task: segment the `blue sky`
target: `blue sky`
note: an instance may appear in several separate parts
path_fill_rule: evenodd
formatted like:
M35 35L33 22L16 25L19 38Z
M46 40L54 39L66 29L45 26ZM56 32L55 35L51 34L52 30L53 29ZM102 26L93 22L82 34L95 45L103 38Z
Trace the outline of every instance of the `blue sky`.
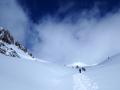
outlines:
M120 0L18 0L19 3L24 10L27 11L27 15L28 14L30 19L34 22L36 23L37 22L44 16L47 15L51 15L53 16L57 14L58 17L62 19L65 18L66 15L78 12L82 12L84 10L90 10L95 7L99 8L100 12L100 15L103 16L107 13L109 12L113 12L117 11L120 5ZM62 10L61 11L60 13L59 10L61 9L64 9Z

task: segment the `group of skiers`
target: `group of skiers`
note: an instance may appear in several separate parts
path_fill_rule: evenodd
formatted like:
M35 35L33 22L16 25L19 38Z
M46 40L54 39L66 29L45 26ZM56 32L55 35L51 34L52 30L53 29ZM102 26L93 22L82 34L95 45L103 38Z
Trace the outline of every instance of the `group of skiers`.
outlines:
M77 64L76 69L79 69L79 73L83 72L81 71L85 71L87 70L83 67L79 67Z
M75 68L79 70L79 73L82 73L82 71L86 71L86 68L85 67L81 67L77 65ZM108 55L107 59L110 60L110 57Z

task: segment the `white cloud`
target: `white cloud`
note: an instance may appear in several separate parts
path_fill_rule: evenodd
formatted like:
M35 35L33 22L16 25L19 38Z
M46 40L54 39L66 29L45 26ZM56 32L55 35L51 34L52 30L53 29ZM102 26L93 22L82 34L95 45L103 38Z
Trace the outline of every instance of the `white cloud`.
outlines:
M66 63L78 62L79 61L90 64L96 63L107 58L109 56L111 56L120 52L120 24L119 26L120 18L120 13L118 12L113 14L109 14L104 17L105 18L98 19L92 16L96 15L92 13L95 13L91 11L92 12L88 13L86 12L85 16L83 16L79 14L76 15L78 16L73 16L69 15L69 17L67 17L62 21L57 21L56 18L52 17L48 17L47 19L43 19L36 27L36 28L39 33L39 37L41 38L41 42L35 44L33 50L34 48L34 53L38 55L35 56L38 56L43 59L50 60L54 62L61 63L63 64ZM78 17L73 23L72 18L72 17Z
M16 39L22 42L24 42L25 37L25 33L28 27L28 19L26 15L22 9L18 4L16 1L17 0L0 0L0 25L10 30L12 34L16 37Z

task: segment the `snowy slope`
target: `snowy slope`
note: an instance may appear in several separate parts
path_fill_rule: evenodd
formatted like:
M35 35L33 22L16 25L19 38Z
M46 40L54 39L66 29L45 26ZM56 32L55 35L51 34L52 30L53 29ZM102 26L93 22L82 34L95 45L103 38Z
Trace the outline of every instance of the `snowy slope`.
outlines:
M120 66L120 55L119 53L115 55L106 59L107 60L104 60L97 64L93 65L87 65L83 63L74 63L67 66L69 67L73 67L74 70L75 68L76 70L76 66L79 66L78 71L80 67L84 67L86 70L87 71L82 71L80 74L76 73L74 73L73 77L73 81L75 85L74 84L74 89L72 90L120 90L120 84L119 86L120 80L120 70L119 72Z
M10 57L0 54L0 90L119 90L120 88L119 84L120 82L120 77L119 79L120 73L119 71L120 67L120 54L116 55L112 57L111 56L109 60L106 60L97 65L89 66L85 66L86 70L85 72L80 73L75 69L69 68L62 66L56 65L52 63L49 63L43 60L38 59L34 60L32 60L28 58L24 58ZM82 65L79 63L75 63L71 65L78 65Z
M90 78L97 83L98 87L98 90L120 90L120 84L119 86L120 82L120 70L119 72L120 68L120 54L117 54L117 55L110 57L110 59L105 60L105 61L95 66L87 67L86 66L87 71L83 74L90 77L88 78Z
M75 68L77 66L81 67L88 66L87 64L79 62L77 62L70 64L66 65L67 67L71 67Z
M97 84L90 78L87 75L81 74L78 73L77 70L69 68L67 68L63 66L56 65L52 63L51 63L40 62L36 60L20 59L22 58L12 57L8 57L4 55L0 54L0 90L97 90Z
M23 59L22 60L18 58L8 57L1 54L0 55L0 90L73 90L72 84L73 78L72 80L72 75L74 72L74 71L68 68L62 67L58 66L60 65L55 65L51 63L42 63L38 61L27 60Z
M77 73L79 72L75 69L69 68L62 66L56 65L52 63L47 63L42 60L41 61L41 62L37 60L32 60L14 57L10 57L0 54L0 90L120 90L120 85L119 87L120 80L119 75L120 77L120 71L119 73L120 65L120 54L116 55L112 57L108 60L103 61L103 62L97 65L85 67L86 69L86 71L81 73Z

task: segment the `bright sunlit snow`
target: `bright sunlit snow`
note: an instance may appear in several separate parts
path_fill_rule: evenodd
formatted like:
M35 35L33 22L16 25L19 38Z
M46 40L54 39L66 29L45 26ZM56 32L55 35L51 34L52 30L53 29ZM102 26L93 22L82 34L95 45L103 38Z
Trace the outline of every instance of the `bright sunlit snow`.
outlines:
M77 62L75 63L66 65L67 67L71 67L80 66L81 67L88 66L88 65L84 63Z
M58 65L51 63L40 62L37 60L31 61L33 60L15 58L6 56L0 54L0 88L3 90L119 90L120 88L119 84L120 82L119 78L120 74L119 71L120 65L119 58L120 60L120 55L116 55L116 56L110 58L110 60L107 60L103 63L99 65L93 66L86 66L86 71L81 73L80 73L75 69L70 68L63 66Z
M22 59L8 57L1 55L0 54L1 59L0 60L0 88L2 88L2 90L37 90L81 90L82 87L82 90L86 90L86 88L90 88L89 90L97 90L91 88L97 86L96 85L95 83L95 86L93 81L92 81L87 77L82 74L80 74L75 70L61 66L52 64L53 63L42 63L38 61L34 61ZM87 87L83 89L82 85L87 86ZM89 86L90 83L93 86ZM80 86L80 87L77 86L81 85Z

